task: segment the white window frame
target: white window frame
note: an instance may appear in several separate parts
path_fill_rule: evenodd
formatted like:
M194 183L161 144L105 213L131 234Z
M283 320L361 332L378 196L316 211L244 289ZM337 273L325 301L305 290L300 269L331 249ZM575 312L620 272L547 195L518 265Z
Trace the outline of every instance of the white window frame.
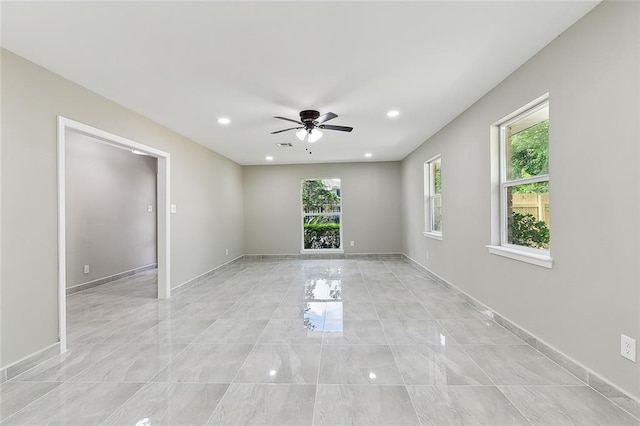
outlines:
M344 253L343 224L343 211L342 200L343 196L342 185L342 179L338 177L329 178L325 177L323 178L302 178L300 182L300 192L299 196L300 202L300 209L301 215L300 219L301 229L301 248L300 253ZM329 213L305 213L302 198L305 181L311 181L314 180L340 180L340 212L338 213L333 212ZM340 228L340 247L336 249L304 249L304 216L339 216Z
M494 227L498 227L497 231L493 230L492 244L487 246L489 253L552 269L553 261L550 250L528 247L508 243L508 207L507 190L511 187L525 184L550 181L549 173L528 178L508 180L506 134L507 127L523 118L549 106L549 96L546 94L521 108L493 125L492 135L496 136L498 147L498 155L497 162L499 166L497 198L498 208L493 210L498 212L499 216L493 220Z
M438 231L433 229L433 225L434 203L436 199L440 199L442 203L442 193L438 194L435 193L435 183L433 177L434 164L439 163L441 171L442 169L441 153L424 162L424 201L425 223L425 228L423 235L426 237L442 241L443 239L443 234L442 230Z

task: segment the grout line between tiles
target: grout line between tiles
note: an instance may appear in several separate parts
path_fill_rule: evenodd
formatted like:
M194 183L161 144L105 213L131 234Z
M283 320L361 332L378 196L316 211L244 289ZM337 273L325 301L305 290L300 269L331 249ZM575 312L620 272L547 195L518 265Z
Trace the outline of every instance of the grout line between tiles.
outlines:
M392 355L396 367L400 376L405 392L406 392L414 414L420 425L424 424L421 420L410 392L408 387L403 373L398 362L395 352L392 347L379 315L378 309L375 304L373 304L374 310L376 314L381 325L381 328L387 342L387 346ZM387 265L383 261L383 264L400 283L406 288L406 286L400 281L395 273L389 269ZM409 289L407 287L408 292L413 295ZM361 265L358 265L359 270ZM369 291L368 286L367 287L367 291ZM365 284L366 287L366 281Z
M477 363L467 352L463 347L464 345L459 344L451 335L447 328L448 327L443 326L439 320L437 319L434 320L444 331L449 333L449 339L460 348L463 353L471 360L488 379L492 384L507 400L516 411L531 425L533 424L530 421L517 407L509 398L508 399L496 384L489 374L487 374L485 370L480 367ZM416 298L419 302L421 299L416 297L415 293L408 289ZM413 400L409 392L409 395L413 406ZM417 411L414 404L414 410L417 415ZM421 422L418 415L419 422ZM447 289L449 291L451 290ZM395 358L395 352L394 355Z
M318 393L320 385L319 379L321 371L322 363L322 357L324 350L324 344L320 344L320 352L318 366L318 371L316 377L314 401L312 416L312 420L311 424L315 426L316 412L317 414Z
M267 328L269 323L275 314L277 312L278 308L275 309L270 319L265 326L265 327L257 337L247 355L242 363L231 380L229 385L212 411L205 424L209 424L212 418L227 396L229 389L234 384L236 384L236 380L240 372L255 349L260 339L260 338ZM279 262L268 271L271 272L281 263ZM252 288L256 286L261 281L259 280ZM251 290L249 290L243 294L245 294Z
M56 386L50 390L34 400L21 409L17 411L8 417L2 420L0 423L4 424L5 423L10 419L19 414L25 410L29 407L35 404L35 403L43 398L64 384L66 382L49 382L52 383L61 383L57 386ZM46 383L50 383L48 382L43 382Z
M534 426L530 419L526 416L500 388L498 384L496 384L494 380L476 361L467 351L463 345L458 344L462 351L479 369L489 380L492 384L492 386L496 388L505 398L511 405L522 417L526 421L532 426ZM492 346L490 345L484 345L487 346Z
M157 377L160 373L190 347L194 340L216 321L215 319L212 324L192 339L189 343L185 344L184 348L175 355L175 356L168 360L166 364L158 369L158 371L149 378L146 383L142 382L130 382L133 383L141 383L140 388L121 404L119 406L115 407L113 411L103 419L101 423L103 423L113 416L114 416L117 411L123 407L148 385L153 382L153 379ZM160 321L153 327L151 329L158 326L161 322L171 318L171 313L168 317ZM81 372L71 378L70 381L71 381L80 374L83 374ZM128 346L132 343L130 342L121 346ZM115 349L111 354L116 352L119 349ZM129 383L127 382L119 381L118 383ZM96 383L105 383L103 380ZM164 345L159 343L154 343L157 345ZM106 359L106 357L101 359L102 360ZM147 332L145 331L139 334ZM240 273L233 275L235 276ZM83 372L87 370L86 368Z

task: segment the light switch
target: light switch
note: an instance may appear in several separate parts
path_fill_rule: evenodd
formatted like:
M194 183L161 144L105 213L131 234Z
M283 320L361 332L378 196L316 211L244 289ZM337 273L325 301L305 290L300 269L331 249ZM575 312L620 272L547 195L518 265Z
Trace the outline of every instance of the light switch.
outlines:
M153 212L153 207L152 205L148 205L147 208L147 212Z
M171 203L170 208L171 213L175 213L177 212L177 208L176 204L172 204Z

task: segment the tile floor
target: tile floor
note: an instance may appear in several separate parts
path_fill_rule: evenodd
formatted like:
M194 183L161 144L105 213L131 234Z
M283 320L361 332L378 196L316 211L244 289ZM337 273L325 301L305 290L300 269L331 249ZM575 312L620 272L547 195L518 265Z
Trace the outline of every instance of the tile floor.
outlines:
M174 295L169 301L155 301L155 271L149 272L68 296L69 351L32 369L0 386L0 419L3 424L154 425L158 424L389 425L509 424L536 425L640 425L636 419L546 357L402 260L288 260L284 261L240 261L205 281Z

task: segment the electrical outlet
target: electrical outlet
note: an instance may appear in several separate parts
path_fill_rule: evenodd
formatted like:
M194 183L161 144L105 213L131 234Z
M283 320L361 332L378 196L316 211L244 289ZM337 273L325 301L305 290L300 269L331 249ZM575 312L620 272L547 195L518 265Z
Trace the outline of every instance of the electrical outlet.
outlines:
M354 241L350 241L350 246L353 247L355 246L355 242Z
M90 265L84 265L83 272L85 274L89 274L90 272Z
M622 356L636 363L636 340L623 334L621 334L621 356Z
M153 207L152 205L148 205L147 208L147 212L153 212Z
M227 248L225 252L227 256L228 254L229 256L229 249Z

